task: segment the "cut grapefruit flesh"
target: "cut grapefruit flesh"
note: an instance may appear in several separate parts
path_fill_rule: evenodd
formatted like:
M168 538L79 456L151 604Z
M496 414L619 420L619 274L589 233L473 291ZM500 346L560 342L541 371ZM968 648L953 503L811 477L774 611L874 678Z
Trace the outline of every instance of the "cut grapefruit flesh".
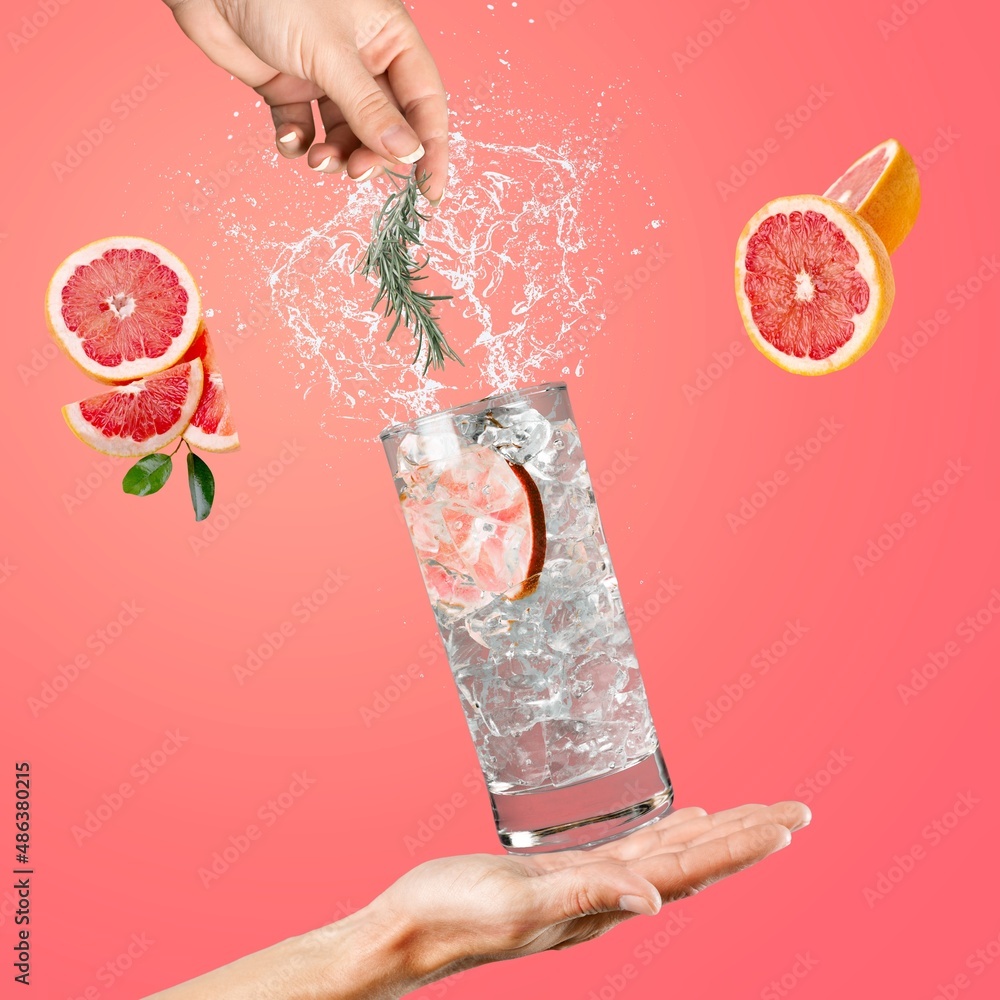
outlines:
M104 382L124 382L147 376L176 364L194 340L200 321L200 297L193 278L181 261L164 247L148 239L136 237L112 237L93 242L70 255L57 268L48 287L46 299L47 320L54 338L76 364L93 377Z
M106 454L117 456L139 457L155 451L179 437L185 429L198 406L203 386L202 362L197 358L145 378L63 407L64 418L76 436L91 447Z
M911 156L897 140L889 139L880 144L860 158L836 181L827 190L824 196L854 211L874 229L890 254L898 248L915 223L921 205L921 193L918 169Z
M229 452L239 448L239 438L231 413L228 393L224 385L207 329L202 326L200 333L184 356L184 360L200 359L204 372L204 387L199 404L183 436L189 444L209 452Z
M536 590L544 564L546 541L544 512L538 487L526 468L510 463L490 447L470 444L449 452L446 458L400 472L406 487L400 497L428 593L435 604L469 611L502 597L518 601Z
M834 201L819 196L805 195L775 199L759 210L747 224L738 241L736 257L736 294L744 324L754 345L773 362L791 373L818 375L838 370L854 362L871 347L887 320L894 296L894 280L887 252L877 235L866 222Z

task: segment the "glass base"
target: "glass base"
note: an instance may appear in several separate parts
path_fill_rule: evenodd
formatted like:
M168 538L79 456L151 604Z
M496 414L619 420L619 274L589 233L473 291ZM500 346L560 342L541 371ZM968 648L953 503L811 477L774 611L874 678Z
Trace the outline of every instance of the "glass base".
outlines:
M668 814L672 810L673 790L661 752L657 751L627 768L561 788L549 788L511 793L490 793L496 827L502 844L510 854L528 854L589 848L622 837Z

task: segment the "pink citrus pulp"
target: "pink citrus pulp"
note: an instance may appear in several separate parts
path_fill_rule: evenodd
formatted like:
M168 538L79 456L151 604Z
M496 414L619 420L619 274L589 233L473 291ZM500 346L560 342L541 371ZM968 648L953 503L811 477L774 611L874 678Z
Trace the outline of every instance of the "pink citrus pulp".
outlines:
M181 435L194 414L202 394L203 374L201 361L197 358L98 395L66 405L62 412L67 423L76 436L91 447L106 454L118 456L139 457L158 450Z

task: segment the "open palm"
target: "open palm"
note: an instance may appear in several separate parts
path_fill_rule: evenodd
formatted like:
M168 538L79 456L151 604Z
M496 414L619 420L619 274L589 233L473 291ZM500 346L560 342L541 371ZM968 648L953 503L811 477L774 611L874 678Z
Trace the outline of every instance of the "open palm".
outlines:
M430 965L451 972L473 965L567 947L595 938L637 913L655 914L663 903L691 896L715 882L752 865L790 843L791 832L807 825L811 818L808 808L799 802L783 802L771 806L747 805L709 815L699 807L687 807L625 838L590 850L523 856L468 855L425 862L399 879L377 900L417 928Z

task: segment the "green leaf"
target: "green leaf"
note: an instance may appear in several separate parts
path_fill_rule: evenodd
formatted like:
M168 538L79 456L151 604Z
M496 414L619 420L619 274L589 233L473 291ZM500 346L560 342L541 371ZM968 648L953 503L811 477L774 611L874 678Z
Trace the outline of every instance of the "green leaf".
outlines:
M125 473L122 483L124 493L140 496L146 496L157 492L165 485L172 471L172 461L170 456L162 453L153 453L143 457Z
M190 490L196 521L202 521L210 514L215 494L215 482L214 477L207 463L194 453L189 451L187 458L187 465Z

